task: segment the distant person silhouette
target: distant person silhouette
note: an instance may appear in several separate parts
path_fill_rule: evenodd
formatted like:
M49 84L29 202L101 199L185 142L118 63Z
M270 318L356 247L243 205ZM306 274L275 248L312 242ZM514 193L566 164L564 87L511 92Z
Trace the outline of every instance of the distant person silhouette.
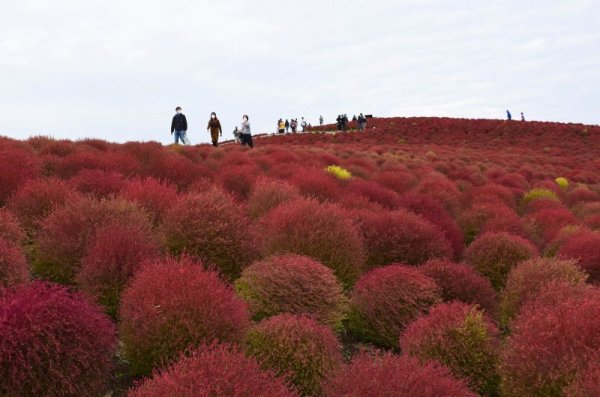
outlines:
M506 110L507 120L510 121L512 120L512 116L509 110Z
M285 132L287 133L289 132L290 124L288 119L286 119L285 124Z
M358 117L358 127L359 131L365 131L367 121L362 112Z
M521 112L521 121L524 121L522 122L526 121L525 117L523 112Z
M174 143L179 145L179 140L185 144L190 144L186 134L188 127L186 116L182 113L182 109L179 105L176 109L176 113L172 120L171 131L171 135L174 135Z
M292 132L292 133L296 133L297 131L297 129L298 123L296 119L292 119L290 124Z
M323 126L323 120L324 122L323 118L323 117L324 116L320 115L319 120L320 126Z
M210 131L212 143L214 147L218 146L218 142L219 136L222 136L222 129L221 124L218 118L217 117L215 112L211 112L211 118L208 123L207 130L208 131Z
M253 148L253 144L252 140L250 123L249 122L249 117L245 114L242 119L242 121L239 132L240 141L242 146L248 145L251 148Z
M278 132L279 134L283 134L285 131L285 124L283 120L281 119L279 119L278 122Z
M306 121L305 122L304 118L303 116L301 122L302 132L306 132L307 125L308 125Z

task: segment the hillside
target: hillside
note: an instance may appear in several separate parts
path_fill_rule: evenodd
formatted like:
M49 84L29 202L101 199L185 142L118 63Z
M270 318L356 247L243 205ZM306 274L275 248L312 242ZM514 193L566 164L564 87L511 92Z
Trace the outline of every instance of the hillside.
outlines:
M101 395L160 396L207 389L217 396L366 395L459 396L594 395L600 388L600 203L600 127L576 124L437 118L371 118L366 132L335 132L330 125L306 133L256 137L254 150L234 145L163 146L156 142L116 144L99 140L59 141L39 136L23 141L0 139L0 395Z

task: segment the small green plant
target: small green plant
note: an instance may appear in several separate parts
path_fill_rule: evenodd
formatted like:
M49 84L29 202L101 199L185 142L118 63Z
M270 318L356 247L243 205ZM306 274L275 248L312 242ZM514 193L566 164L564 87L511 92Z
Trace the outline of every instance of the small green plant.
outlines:
M528 204L538 199L546 199L556 201L560 201L560 200L557 194L551 190L544 188L534 188L524 194L522 200L524 204Z
M559 177L555 179L555 181L559 187L563 189L567 189L569 186L570 185L568 180L566 178L562 177Z
M326 166L325 170L340 180L347 180L351 178L352 178L352 174L347 170L339 166L333 165L331 165L327 167Z

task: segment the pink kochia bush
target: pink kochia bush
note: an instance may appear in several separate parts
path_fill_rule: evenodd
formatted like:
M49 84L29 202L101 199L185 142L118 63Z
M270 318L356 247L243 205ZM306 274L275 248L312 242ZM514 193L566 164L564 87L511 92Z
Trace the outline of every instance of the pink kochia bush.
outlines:
M22 225L30 231L37 231L39 227L40 222L52 212L57 207L71 203L75 201L79 198L79 194L70 186L65 182L59 179L53 178L46 179L36 179L27 181L22 187L13 194L9 200L8 206L13 213L18 217Z
M346 213L336 205L321 203L312 199L300 199L289 203L282 204L264 217L261 223L263 243L262 250L266 256L275 254L292 253L313 257L334 271L335 275L345 288L352 286L360 273L364 257L363 242L358 230L347 217Z
M472 266L481 274L489 279L492 285L497 291L504 287L507 276L511 269L520 262L524 261L536 256L538 253L535 247L528 241L520 237L508 234L509 233L487 233L479 237L470 245L465 254L465 258L467 263Z
M204 270L203 265L186 256L178 260L169 258L147 264L135 275L130 284L123 292L119 314L120 322L120 335L123 342L125 355L131 364L131 372L135 375L149 374L155 366L168 363L188 348L215 340L234 343L240 342L249 323L249 317L246 304L240 299L236 297L231 287L221 280L216 272Z
M177 196L177 191L175 187L165 182L149 177L149 178L128 181L121 192L121 195L128 200L138 203L141 207L147 210L151 215L155 223L159 223L163 218L168 209L176 202Z
M25 237L25 233L21 227L17 218L13 213L3 208L0 208L0 238L1 238L14 243L14 244L19 245L23 244Z
M246 344L247 354L253 357L259 362L263 369L272 370L279 376L284 377L298 389L303 396L319 395L321 380L342 363L341 347L330 327L318 324L315 320L303 315L282 314L263 321L251 329L246 336Z
M13 287L25 282L29 281L30 277L29 271L29 267L23 254L19 248L13 243L0 237L0 289Z
M415 358L387 353L374 356L373 357L365 353L359 353L350 364L344 366L334 373L323 382L323 397L330 397L438 397L477 397L474 393L469 390L465 382L454 378L447 368L436 362L421 363Z
M144 262L157 258L160 253L157 241L150 228L137 225L108 224L98 230L89 243L79 271L76 277L76 281L81 290L96 298L99 303L106 307L107 313L114 317L117 311L121 293L128 281Z
M591 363L584 371L582 371L578 374L577 378L568 388L566 392L566 397L581 397L600 396L600 361Z
M499 378L496 370L500 345L498 329L492 322L484 317L484 313L475 307L459 302L452 302L438 305L432 308L428 315L421 317L411 324L407 328L400 338L400 346L403 353L419 358L423 362L436 359L448 367L456 377L463 378L467 380L472 390L476 391L483 395L490 396L498 396Z
M594 284L600 284L600 232L589 232L577 234L568 239L558 250L557 256L564 258L568 258L577 260L578 266L586 272L589 276L589 281Z
M577 266L576 261L570 260L563 260L552 258L535 258L527 261L522 262L512 269L508 276L506 286L501 295L501 321L505 326L516 316L523 305L531 298L535 298L537 294L551 283L560 282L567 283L571 285L585 285L587 277L585 273Z
M248 210L250 215L253 219L257 219L264 215L274 208L283 203L291 201L299 197L300 196L299 191L295 186L291 185L284 181L276 180L260 179L254 186L250 194L248 201Z
M365 267L369 269L390 264L396 262L400 262L412 265L419 265L432 258L451 258L453 254L452 247L441 230L423 218L413 213L404 210L392 211L359 211L354 212L353 217L361 232L364 239L367 252Z
M553 283L539 293L536 298L526 303L512 325L512 334L508 339L501 356L500 370L502 377L502 387L503 395L508 397L527 396L562 396L569 387L588 366L600 361L600 321L600 292L595 288L584 289L570 285Z
M14 144L0 142L0 207L4 205L9 197L27 180L37 177L40 173L40 163L38 158L30 151L19 148Z
M100 308L86 301L82 295L68 292L66 288L47 283L36 282L24 285L0 295L0 396L102 396L110 389L108 385L113 367L113 356L116 352L116 339L115 328L110 319L103 314Z
M496 292L492 287L489 280L479 274L471 267L467 265L454 263L446 260L433 260L418 268L422 273L434 280L440 289L442 299L446 302L457 300L465 303L477 305L490 315L495 317L498 309L498 298Z
M431 306L441 302L439 289L433 280L419 272L416 268L402 265L392 265L375 269L362 276L352 291L348 326L352 333L364 340L372 342L385 347L398 348L398 337L405 328L409 324L421 315L426 313Z
M45 278L64 283L73 283L75 276L80 269L81 259L85 256L88 243L94 236L98 229L110 223L115 223L143 228L148 228L150 223L146 212L134 203L121 199L96 200L91 198L83 198L69 205L57 208L41 223L41 230L37 238L38 252L37 257L33 265L34 272Z
M234 346L226 344L217 345L213 344L202 346L194 350L187 356L182 356L180 360L163 371L155 373L153 377L140 384L128 393L129 397L203 396L210 397L292 397L298 395L293 391L289 390L286 384L280 379L275 376L273 372L261 370L256 360L247 357Z
M282 313L308 314L320 322L339 329L345 314L346 300L341 287L331 269L308 257L289 254L285 254L254 263L243 271L241 276L235 283L236 290L241 297L248 302L252 314L255 320L259 320Z
M164 222L161 229L166 247L171 254L176 255L185 253L196 256L209 266L215 266L227 277L232 280L240 276L241 270L251 263L257 256L255 248L255 238L250 227L250 222L242 208L231 199L229 195L215 188L203 193L192 193L182 198L166 213Z

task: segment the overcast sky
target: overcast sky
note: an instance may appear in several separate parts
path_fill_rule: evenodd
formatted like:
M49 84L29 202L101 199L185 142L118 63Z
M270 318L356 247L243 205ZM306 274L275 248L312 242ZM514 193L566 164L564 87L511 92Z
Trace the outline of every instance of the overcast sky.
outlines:
M377 116L442 116L502 119L507 108L516 116L521 110L530 119L600 124L600 0L459 1L409 0L332 1L322 0L283 1L107 0L0 0L0 134L18 138L41 135L73 139L93 137L114 141L151 140L170 143L170 122L176 105L182 105L190 126L188 133L194 143L209 141L205 126L211 111L217 111L228 137L244 113L249 114L254 133L274 130L277 118L304 117L315 124L320 113L331 123L338 113L371 113Z

